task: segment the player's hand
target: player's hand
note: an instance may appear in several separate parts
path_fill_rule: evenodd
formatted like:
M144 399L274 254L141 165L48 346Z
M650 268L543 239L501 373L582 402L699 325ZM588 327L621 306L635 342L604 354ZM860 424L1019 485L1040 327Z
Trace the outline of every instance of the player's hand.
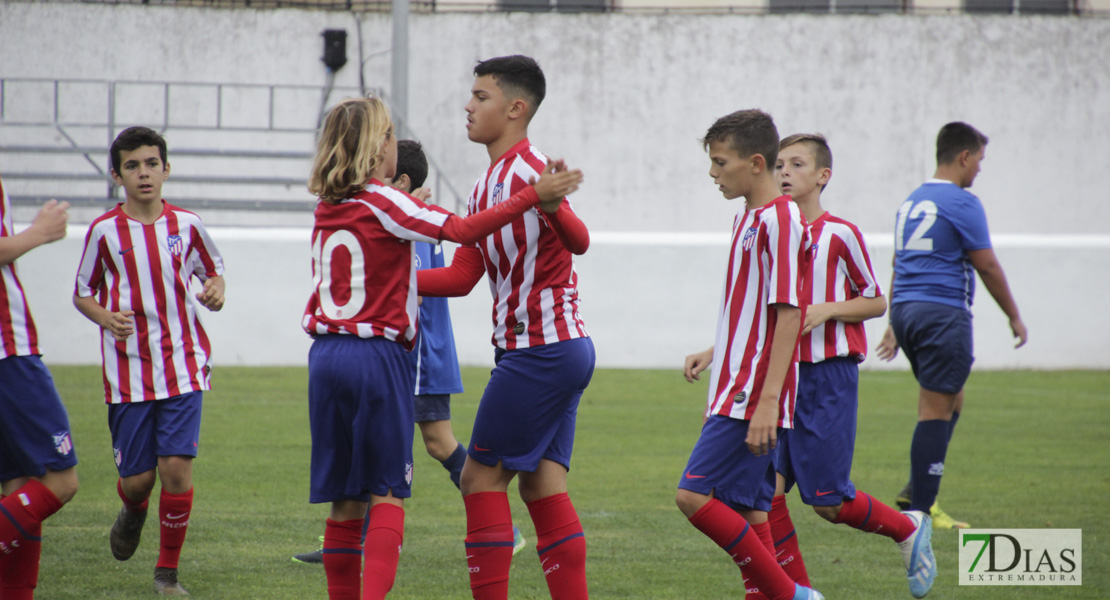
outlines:
M215 276L205 280L203 291L195 295L197 299L203 306L212 311L217 311L221 310L224 304L225 300L224 292L225 288L223 277L219 276Z
M427 204L432 196L431 189L426 187L422 187L413 190L409 193L411 196L416 198Z
M553 213L557 211L563 199L576 191L583 180L582 170L568 168L562 159L549 160L538 180L530 180L540 200L540 207L544 212Z
M761 456L773 450L777 445L778 398L775 394L761 396L749 425L746 441L749 451L756 456Z
M65 236L68 217L68 210L70 206L68 202L60 202L52 199L45 203L33 220L29 228L41 237L42 243L50 243L61 239Z
M704 351L686 356L684 364L684 376L688 382L692 383L697 380L700 380L699 374L703 371L711 366L713 357L714 348L712 347Z
M813 304L806 307L805 314L805 319L802 325L801 335L804 335L826 322L834 316L833 311L830 307L830 303L822 303L820 304Z
M1010 319L1010 325L1014 338L1018 338L1018 341L1013 348L1019 348L1026 344L1028 337L1027 329L1023 322L1020 318Z
M892 327L888 326L880 342L875 348L877 357L882 360L890 362L897 356L899 348Z
M134 321L131 317L135 315L134 311L126 310L109 314L108 320L104 328L108 330L116 341L125 341L134 331Z

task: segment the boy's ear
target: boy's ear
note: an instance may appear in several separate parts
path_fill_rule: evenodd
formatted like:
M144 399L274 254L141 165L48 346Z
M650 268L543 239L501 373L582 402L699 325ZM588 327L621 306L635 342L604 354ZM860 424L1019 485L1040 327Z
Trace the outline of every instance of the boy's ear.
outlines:
M958 158L958 163L960 167L967 167L972 151L967 148L959 153Z
M513 120L521 118L527 118L530 110L530 107L525 99L518 97L511 102L508 113L510 120Z
M820 170L817 182L819 185L824 186L828 183L831 178L831 168L826 167L821 169Z
M411 192L412 190L411 180L407 174L401 174L401 175L393 179L393 186L406 192Z
M116 185L122 187L123 185L123 179L114 168L110 169L110 174L112 178Z
M766 158L762 154L756 153L750 157L752 164L753 169L753 173L758 174L766 170L767 170Z
M170 175L171 167L170 169L170 165L167 161L164 166L164 179L168 179Z

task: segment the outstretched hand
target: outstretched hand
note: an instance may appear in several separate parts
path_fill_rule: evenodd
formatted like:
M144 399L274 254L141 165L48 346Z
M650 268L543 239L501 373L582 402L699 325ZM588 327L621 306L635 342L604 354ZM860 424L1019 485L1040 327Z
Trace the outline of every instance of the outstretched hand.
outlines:
M569 169L561 158L553 161L549 160L538 180L533 179L529 182L534 188L540 200L540 207L544 212L553 213L557 211L563 199L576 191L583 180L582 170L576 169Z

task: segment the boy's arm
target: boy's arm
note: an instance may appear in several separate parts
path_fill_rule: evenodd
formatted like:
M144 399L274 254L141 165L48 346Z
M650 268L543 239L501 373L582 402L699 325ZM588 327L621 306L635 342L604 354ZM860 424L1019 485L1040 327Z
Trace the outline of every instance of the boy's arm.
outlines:
M203 292L196 294L197 300L204 306L212 311L219 311L223 307L225 299L225 281L223 275L213 275L204 281Z
M65 235L68 216L67 210L70 205L66 202L59 202L55 200L50 200L44 204L29 227L19 234L0 237L0 266L4 266L13 262L27 252L39 246L62 239Z
M889 362L893 360L898 354L898 347L896 337L891 326L888 321L888 325L880 342L875 348L877 357L882 360ZM891 284L888 290L888 309L892 308L892 303L894 292L893 285L895 276L893 269L895 263L896 257L892 257L892 267Z
M774 334L771 342L770 357L761 395L758 399L753 416L750 422L746 441L750 452L757 456L763 455L774 449L777 443L777 426L779 415L779 398L788 371L794 359L801 323L801 310L797 307L786 304L779 303L772 305L777 313Z
M696 380L700 380L699 374L703 371L711 366L715 347L712 346L706 350L693 354L687 356L684 364L684 375L687 381L692 383Z
M807 307L805 318L802 328L802 335L806 334L827 321L834 320L846 323L858 323L873 318L882 316L887 311L887 300L881 295L872 298L861 296L845 301L814 304Z
M108 330L117 341L124 341L134 332L133 319L134 311L122 311L114 313L106 309L99 304L94 296L81 297L74 294L73 301L74 305L83 315L103 329Z
M419 296L438 297L455 297L467 295L477 283L485 272L481 251L473 246L465 246L458 249L455 253L450 266L437 268L417 270L417 288Z
M578 216L564 203L560 203L553 212L544 211L549 225L565 249L576 255L582 255L588 250L590 241L588 229Z
M1019 340L1014 348L1019 348L1026 343L1028 334L1025 326L1020 317L1017 306L1010 291L1006 277L1000 264L991 248L968 251L969 260L978 273L986 288L1009 319L1013 336Z

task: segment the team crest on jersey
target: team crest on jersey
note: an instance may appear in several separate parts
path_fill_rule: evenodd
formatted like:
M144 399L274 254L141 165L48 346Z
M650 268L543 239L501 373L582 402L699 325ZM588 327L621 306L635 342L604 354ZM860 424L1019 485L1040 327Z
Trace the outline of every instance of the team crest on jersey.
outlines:
M419 254L415 254L414 259L414 264L416 269L419 270L422 268L422 262L421 257Z
M742 243L744 250L750 250L754 247L756 239L757 233L757 228L753 226L748 229L743 236Z
M122 454L120 449L113 447L114 460L117 466L118 467L122 465Z
M504 183L498 183L494 185L492 190L491 203L494 204L498 203L501 201L504 189Z
M180 256L184 249L183 241L180 235L168 235L166 239L169 251L175 256Z
M60 455L65 456L69 454L73 451L73 446L70 435L68 431L63 431L52 435L55 449Z
M413 463L410 462L406 464L405 473L405 480L408 485L411 485L413 477Z

